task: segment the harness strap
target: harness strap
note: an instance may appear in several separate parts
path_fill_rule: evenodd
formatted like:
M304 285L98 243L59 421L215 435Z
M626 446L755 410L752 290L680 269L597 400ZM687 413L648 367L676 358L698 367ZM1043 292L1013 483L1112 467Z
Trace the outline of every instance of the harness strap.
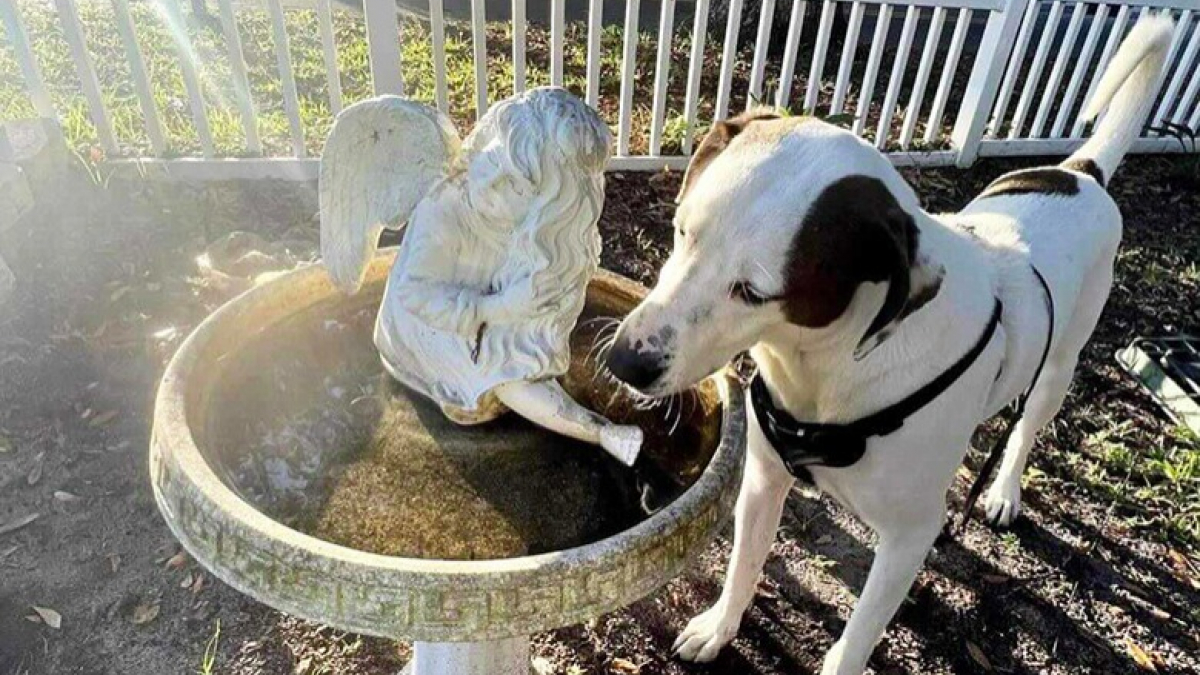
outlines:
M1039 381L1041 374L1046 363L1053 339L1055 327L1055 313L1053 297L1048 284L1044 277L1036 267L1031 265L1031 269L1042 287L1049 319L1049 328L1043 352L1033 378L1029 386L1010 407L1004 428L993 444L969 492L956 533L960 535L964 530L983 487L993 473L1001 458L1017 422L1023 417L1029 397Z
M900 401L870 415L845 424L836 424L801 422L775 405L760 373L756 375L750 386L751 401L759 424L768 440L794 476L805 479L807 472L805 467L815 465L837 467L850 466L859 460L865 452L868 437L888 435L902 427L906 419L929 404L942 394L970 368L990 343L1002 317L1002 303L996 298L993 314L977 343L953 365L931 381Z

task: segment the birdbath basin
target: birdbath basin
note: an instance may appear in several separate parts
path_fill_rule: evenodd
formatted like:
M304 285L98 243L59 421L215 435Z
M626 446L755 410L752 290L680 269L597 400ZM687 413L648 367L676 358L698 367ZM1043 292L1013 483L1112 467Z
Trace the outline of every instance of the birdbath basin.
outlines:
M394 250L373 260L363 290L351 298L338 293L321 267L302 268L252 290L219 309L195 330L168 365L157 394L149 463L155 499L170 528L194 558L227 584L281 611L359 633L414 641L414 656L406 671L421 675L512 675L529 672L529 634L585 621L645 597L681 571L715 537L735 498L745 451L741 389L713 377L673 406L674 414L642 409L601 374L589 352L606 324L597 317L619 317L634 307L644 289L616 275L601 273L590 284L586 308L572 339L573 363L562 383L577 400L617 421L637 423L647 432L641 460L630 470L597 449L538 429L512 414L480 427L456 427L433 405L387 378L371 341L371 330Z

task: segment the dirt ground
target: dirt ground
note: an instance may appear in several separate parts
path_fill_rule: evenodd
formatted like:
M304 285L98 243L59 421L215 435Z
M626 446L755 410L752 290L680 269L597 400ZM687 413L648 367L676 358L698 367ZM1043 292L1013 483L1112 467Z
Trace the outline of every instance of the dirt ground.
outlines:
M272 241L316 242L315 191L303 184L170 186L111 181L103 188L81 178L44 196L49 204L0 240L21 285L0 320L0 675L83 675L395 673L406 660L405 648L282 615L227 588L182 555L153 504L146 465L152 395L165 361L191 327L239 286L200 275L195 261L208 244L234 229L251 230ZM1179 504L1140 484L1154 481L1134 468L1120 477L1097 457L1098 439L1115 437L1139 454L1184 442L1150 398L1116 368L1111 354L1135 335L1200 327L1200 196L1195 185L1171 178L1180 161L1143 157L1129 161L1112 184L1126 218L1126 238L1112 300L1081 366L1073 394L1051 433L1040 440L1025 514L1009 534L973 522L962 539L943 537L870 663L876 673L1200 673L1200 569L1194 540L1177 516L1197 509L1196 482L1185 483ZM618 613L535 638L535 654L547 673L665 674L814 673L845 622L871 561L872 535L829 500L796 490L740 636L709 666L691 666L670 658L670 642L688 619L716 599L730 545L723 538L683 576L652 596ZM650 284L668 247L677 175L614 174L603 219L604 266ZM908 173L932 210L953 210L1012 163L982 162L970 171L928 170ZM952 503L956 509L971 474L965 470Z

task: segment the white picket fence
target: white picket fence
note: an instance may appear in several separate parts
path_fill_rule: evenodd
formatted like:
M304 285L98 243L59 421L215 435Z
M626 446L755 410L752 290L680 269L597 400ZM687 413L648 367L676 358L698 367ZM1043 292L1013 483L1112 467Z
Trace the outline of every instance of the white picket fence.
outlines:
M979 156L1062 155L1079 145L1087 129L1078 114L1124 34L1146 12L1170 10L1177 21L1171 60L1148 125L1169 121L1200 129L1200 0L795 0L763 0L755 36L740 36L744 0L731 0L722 42L711 45L710 0L646 0L659 3L658 39L652 72L638 72L640 0L626 0L617 101L602 101L601 37L604 0L589 0L586 33L586 78L580 94L591 104L616 108L614 170L648 170L684 166L700 129L757 101L847 121L854 132L870 138L899 165L969 165ZM190 57L178 59L201 156L164 158L168 148L128 0L111 0L154 157L130 157L113 160L182 179L314 178L316 161L308 157L284 13L297 3L317 12L330 110L344 107L331 0L260 0L216 1L236 93L234 101L249 157L221 158L216 154L202 82ZM235 15L249 4L270 13L281 95L288 122L292 151L289 157L264 157ZM376 94L405 94L397 11L394 0L365 0L364 16L373 89ZM109 157L121 156L73 0L53 0L100 143ZM34 109L41 117L58 118L16 3L0 0L0 18ZM469 0L476 116L490 105L485 1ZM434 71L433 104L449 112L444 0L428 0L428 29ZM527 87L526 0L510 0L513 24L511 52L512 91ZM564 84L565 0L541 0L549 3L549 81ZM195 53L177 0L140 0L159 3L181 56ZM673 154L663 154L664 127L669 109L680 109L687 129ZM1134 152L1174 152L1187 149L1176 140L1147 130ZM791 2L784 45L771 44L777 3ZM635 82L653 77L649 116L636 114ZM671 44L685 36L692 40L687 63L672 58ZM678 5L693 4L690 31L675 22ZM687 79L681 102L668 91L670 77ZM720 48L719 72L706 72L706 56ZM643 151L634 153L631 140L636 132L649 139ZM701 85L716 77L716 90Z

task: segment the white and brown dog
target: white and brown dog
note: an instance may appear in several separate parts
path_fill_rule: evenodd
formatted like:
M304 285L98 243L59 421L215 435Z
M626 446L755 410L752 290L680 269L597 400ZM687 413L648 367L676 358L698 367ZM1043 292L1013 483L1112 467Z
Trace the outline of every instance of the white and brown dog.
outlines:
M986 499L986 514L998 525L1009 525L1020 511L1020 480L1035 434L1056 414L1067 392L1080 351L1094 329L1108 295L1122 230L1121 214L1103 187L1140 131L1152 104L1172 36L1172 21L1164 15L1139 22L1110 64L1085 113L1089 118L1108 108L1090 141L1059 166L1019 171L999 178L960 213L935 216L922 211L917 196L885 157L851 133L811 119L784 119L763 110L715 125L694 154L679 196L674 247L655 288L621 326L607 364L615 375L646 396L659 397L686 390L749 348L759 367L761 396L751 396L747 464L736 509L732 561L717 604L691 621L675 643L683 660L709 661L731 640L752 597L795 475L805 473L879 534L875 560L851 619L824 662L823 674L858 675L903 599L945 521L947 495L976 427L1031 389ZM785 436L808 429L827 433L813 454L791 442ZM893 417L885 426L854 426L882 415Z

